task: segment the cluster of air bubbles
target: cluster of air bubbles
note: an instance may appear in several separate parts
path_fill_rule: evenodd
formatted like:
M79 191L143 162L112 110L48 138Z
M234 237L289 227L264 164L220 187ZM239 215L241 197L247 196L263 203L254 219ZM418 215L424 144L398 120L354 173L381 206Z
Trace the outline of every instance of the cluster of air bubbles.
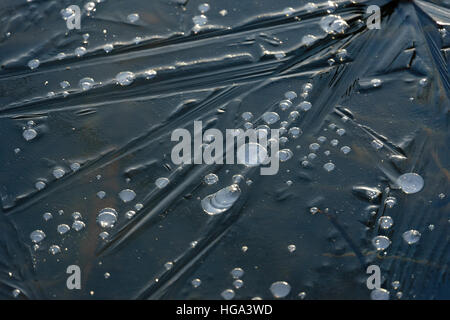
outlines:
M342 146L344 147L340 147L342 148L340 149L342 153L347 154L351 151L351 148L348 146Z
M201 202L202 207L205 213L211 215L215 215L223 213L232 207L235 202L237 201L241 194L241 190L237 184L232 185L224 188L220 190L213 194L206 196Z
M407 231L402 234L402 237L407 244L411 245L416 243L420 240L421 234L419 231L411 229Z
M308 47L315 43L318 39L316 36L309 34L304 36L303 37L301 42L303 46L304 45Z
M73 229L78 232L79 231L80 231L85 228L85 223L82 221L78 220L74 220L72 224L72 229Z
M51 245L49 248L49 253L51 253L53 255L59 254L61 252L61 248L57 245Z
M394 290L398 290L400 286L400 281L396 280L397 281L393 281L391 284Z
M209 11L210 7L211 6L207 3L203 3L198 6L198 10L203 14Z
M53 175L56 179L61 179L65 174L66 173L64 169L61 167L56 167L56 169L55 167L52 173Z
M419 80L419 84L421 87L425 87L428 83L428 79L427 78L423 78Z
M57 54L56 58L59 60L63 60L66 56L66 54L62 52L61 52Z
M379 218L379 224L380 228L384 229L385 230L391 228L393 226L394 222L392 218L393 217L387 216L383 216Z
M134 73L129 71L124 71L126 72L121 72L116 75L115 80L116 82L122 86L127 86L133 83L134 79L135 79L135 75Z
M198 278L196 278L192 280L191 283L194 288L198 288L201 284L201 280Z
M238 279L233 282L233 286L237 289L240 289L244 284L243 280L239 279Z
M282 111L284 111L288 109L292 106L292 102L289 100L282 100L281 102L280 100L279 106Z
M233 269L230 273L233 279L234 279L233 284L234 288L237 289L241 289L244 284L243 280L239 279L244 275L244 270L238 267ZM225 289L221 294L222 297L226 300L230 300L234 298L235 297L235 293L233 289Z
M61 224L57 226L57 232L62 235L68 232L69 230L70 232L70 227L66 224Z
M286 99L291 100L293 100L297 98L297 96L296 92L292 91L286 91L284 95Z
M207 24L208 20L208 18L204 15L197 15L192 18L193 21L196 26L202 26Z
M334 163L330 161L330 162L325 163L323 166L324 169L328 172L330 172L334 170L335 169L335 165Z
M40 63L41 62L37 59L33 59L27 62L29 63L27 64L30 69L33 70L39 67Z
M96 193L97 197L100 199L104 199L106 195L106 192L104 191L100 191Z
M233 175L232 180L233 184L239 184L243 182L244 180L244 176L239 174L235 174L237 175Z
M281 59L285 57L286 55L284 52L280 51L278 53L277 51L274 55L276 59Z
M309 153L307 157L309 160L313 160L318 156L314 153Z
M75 11L71 8L68 7L61 10L60 13L63 19L66 20L70 19L75 15Z
M371 146L377 150L381 149L384 145L383 142L377 139L374 139L373 141L372 139Z
M340 128L336 130L336 132L339 136L343 136L346 132L346 130L342 128Z
M341 34L345 33L345 32L349 26L346 21L341 18L340 16L334 15L330 15L323 17L320 21L320 26L326 33L331 34Z
M365 198L370 201L372 201L376 199L381 195L381 191L377 188L374 188L362 186L357 186L353 188L353 192Z
M290 137L294 139L298 138L302 133L302 130L298 127L293 127L289 129L289 133L288 131Z
M316 10L317 9L317 5L316 4L312 2L308 2L303 8L307 12L312 12Z
M241 268L237 267L233 269L232 269L230 273L234 280L235 279L240 279L244 274L244 270Z
M200 27L205 25L208 23L208 19L206 15L204 14L210 10L210 5L207 3L203 3L198 6L198 9L200 13L200 15L197 15L192 18L192 20L194 24L194 30L198 30Z
M309 210L312 215L317 214L315 213L319 212L319 209L316 207L311 207L310 210Z
M120 199L125 203L132 201L136 196L136 194L133 190L129 189L125 189L121 191L120 190L119 195L118 193Z
M284 136L282 137L280 137L279 140L279 144L282 145L286 144L288 142L288 138Z
M391 196L390 196L385 199L385 205L390 208L391 208L395 205L397 201L395 197Z
M102 228L113 228L115 223L117 222L117 213L115 209L111 208L105 208L101 210L100 211L97 216L97 224Z
M307 111L311 109L312 105L309 101L302 101L299 105L298 107L303 111Z
M99 236L100 239L104 240L108 239L109 235L109 233L105 231L104 231L100 233Z
M36 130L33 128L35 124L33 120L32 122L31 120L27 122L27 126L23 128L22 137L27 141L33 140L37 135L38 134Z
M69 82L65 80L65 81L60 82L60 86L62 89L66 89L66 88L70 87L70 83Z
M17 288L13 290L12 293L13 297L16 298L20 295L21 292L19 288L18 290Z
M342 48L337 51L336 56L339 60L339 61L343 62L346 59L347 55L347 50Z
M125 213L125 217L128 219L132 219L135 215L137 213L133 210L130 210Z
M379 251L386 250L389 246L391 243L390 239L388 237L379 235L373 238L372 241L373 246Z
M169 183L170 181L169 179L164 177L162 177L158 178L155 182L155 184L158 189L162 189L166 187Z
M244 121L249 121L253 118L253 114L250 112L243 112L241 116Z
M74 53L77 57L81 57L87 53L87 49L84 47L80 46L80 47L75 48Z
M328 1L327 4L327 13L331 13L335 11L338 7L338 4L337 3L332 1Z
M286 16L290 16L294 14L295 12L295 10L291 7L287 7L283 9L282 13Z
M30 234L30 238L32 242L37 244L44 240L46 238L46 234L41 230L35 230Z
M150 70L146 70L144 73L145 78L148 80L153 78L157 75L157 71L153 69L148 69Z
M129 14L127 17L127 19L130 23L134 23L138 21L139 19L139 14L137 13L131 13L133 14Z
M211 185L216 184L219 180L218 176L216 174L210 173L204 177L204 181L207 185Z
M396 182L403 192L407 194L417 193L417 192L421 191L424 186L424 181L422 177L418 174L416 173L405 173L398 178Z
M172 268L174 264L172 263L174 262L168 261L170 262L167 262L164 264L164 268L167 270L173 269Z
M269 125L273 124L279 121L280 120L280 116L275 112L267 112L262 115L262 117L263 121L267 123Z
M234 298L235 297L235 293L234 290L230 289L228 289L224 290L221 294L222 298L226 300L230 300Z
M85 4L84 8L88 13L89 16L90 14L90 13L95 11L96 10L95 6L96 6L95 2L91 1Z
M278 159L282 162L284 162L290 160L293 156L293 152L289 149L283 149L278 151Z
M82 78L79 82L79 84L82 90L85 91L92 89L95 84L95 83L94 79L89 77L84 77L86 78Z
M111 52L112 51L114 47L113 44L107 44L103 46L103 50L107 53Z
M377 78L373 78L375 79L371 79L370 83L372 86L373 87L380 87L382 84L382 80Z
M389 296L390 292L385 289L381 288L377 288L372 290L370 296L372 300L389 300Z
M46 212L43 214L43 218L46 222L47 221L53 218L53 216L50 212Z
M291 287L289 283L285 281L279 281L272 283L272 285L270 286L270 290L272 294L275 298L283 298L289 295L290 291L291 291Z
M193 248L194 248L198 245L198 241L194 240L195 241L190 242L190 247Z
M302 88L302 91L301 96L304 98L306 98L312 90L313 88L313 87L312 83L308 82L309 83L304 84Z
M85 44L87 44L90 36L89 33L86 33L82 35L84 45Z

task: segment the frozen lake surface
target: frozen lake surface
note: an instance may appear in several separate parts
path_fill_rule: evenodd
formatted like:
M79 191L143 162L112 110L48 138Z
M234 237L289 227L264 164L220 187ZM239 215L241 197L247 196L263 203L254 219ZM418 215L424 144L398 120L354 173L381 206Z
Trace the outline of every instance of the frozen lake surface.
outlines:
M174 0L96 0L1 0L0 11L0 299L450 299L449 264L450 187L449 119L450 1L363 1L311 2L299 0L220 1ZM280 136L268 144L279 144L279 170L274 175L262 175L260 170L272 149L252 143L236 153L245 164L175 164L170 156L176 144L170 137L176 128L193 132L194 121L203 123L203 130L258 129L258 133L279 129ZM380 266L382 287L372 292L366 285L368 265ZM81 273L81 290L67 288L67 267L76 265ZM381 7L380 29L369 29L369 5ZM80 7L80 29L67 28L78 14L71 4ZM203 148L215 144L217 137L206 134Z

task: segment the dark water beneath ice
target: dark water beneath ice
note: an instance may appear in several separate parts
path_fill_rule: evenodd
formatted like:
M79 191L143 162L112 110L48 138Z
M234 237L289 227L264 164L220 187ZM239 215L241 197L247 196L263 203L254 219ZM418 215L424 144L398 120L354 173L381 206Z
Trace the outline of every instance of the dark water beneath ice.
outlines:
M0 9L0 295L2 299L222 299L221 293L232 288L235 299L274 299L271 284L284 280L291 288L285 299L320 299L370 299L366 270L370 264L381 267L381 287L389 291L390 299L450 299L449 270L449 93L450 2L440 1L340 1L336 6L317 2L315 7L299 0L211 1L202 27L194 27L193 17L201 15L198 6L206 1L180 0L131 0L95 2L95 10L88 11L80 0L1 0ZM276 112L281 119L269 127L277 128L303 100L311 102L311 108L290 121L288 126L302 129L298 138L288 134L280 148L292 151L292 158L280 163L279 174L263 177L258 169L237 165L188 165L179 170L171 161L171 132L179 127L192 131L194 121L203 121L205 128L230 129L244 127L243 112L252 112L255 127L261 125L264 112ZM238 199L224 212L213 216L204 212L201 199L231 185L236 174L243 175ZM396 183L398 176L412 171L423 178L424 186L418 193L404 193ZM77 5L82 9L81 30L68 30L60 12L70 5ZM368 30L366 7L374 4L382 7L381 29ZM67 290L68 265L81 267L81 290ZM294 91L293 106L283 111L279 104L287 91ZM376 236L388 237L388 249L377 251L372 241ZM243 286L235 289L230 271L241 267ZM411 229L420 232L419 242L408 244L403 235ZM47 235L36 247L30 239L30 233L39 229ZM394 225L385 230L378 224L381 216L391 216ZM100 210L107 208L103 223L115 227L103 230L97 221ZM331 15L336 24L326 33L322 19ZM213 172L219 180L212 184L205 183L204 177ZM154 185L158 178L170 179L163 189ZM74 224L73 212L80 212L82 224ZM119 77L125 86L115 83L119 72L133 72ZM309 93L303 96L305 83L311 86ZM42 216L49 211L53 217L47 221ZM131 23L133 13L138 13L139 19ZM99 238L105 230L110 235L105 239ZM60 234L64 227L68 224L70 231ZM62 251L52 255L51 248Z

